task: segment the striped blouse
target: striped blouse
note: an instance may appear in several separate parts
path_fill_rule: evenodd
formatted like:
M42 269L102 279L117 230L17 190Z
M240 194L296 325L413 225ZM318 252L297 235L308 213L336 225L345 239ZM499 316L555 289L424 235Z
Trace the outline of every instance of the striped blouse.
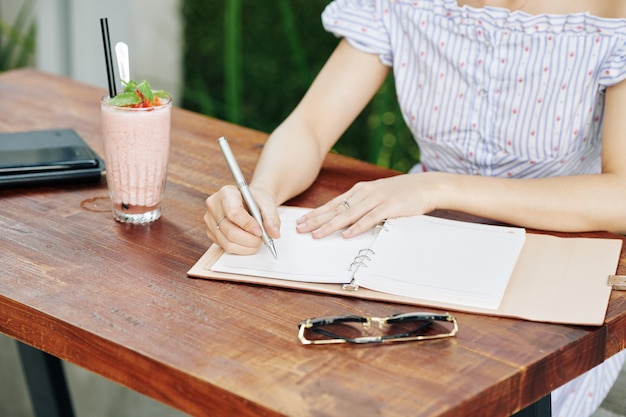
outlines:
M393 67L398 98L405 120L420 148L422 164L430 170L501 177L540 177L600 172L600 136L605 88L626 79L626 19L599 18L588 14L558 15L535 15L493 7L476 8L458 6L456 0L337 0L328 6L322 16L325 29L345 38L357 49L377 54L385 65Z
M324 26L328 31L345 38L357 49L378 55L383 64L393 67L398 98L405 120L420 148L421 162L427 170L502 177L526 178L593 173L600 173L601 131L605 89L626 79L626 19L606 19L583 13L567 15L535 15L493 7L476 8L458 5L456 0L335 0L327 6L322 16ZM610 389L626 359L626 350L554 391L552 395L553 416L589 416L599 405Z

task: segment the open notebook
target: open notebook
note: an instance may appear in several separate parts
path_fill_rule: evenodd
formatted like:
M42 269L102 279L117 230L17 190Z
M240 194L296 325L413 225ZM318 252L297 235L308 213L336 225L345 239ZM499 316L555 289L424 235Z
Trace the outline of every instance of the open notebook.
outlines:
M256 255L246 256L226 254L214 244L189 272L189 276L246 282L458 310L547 321L583 324L602 324L611 289L606 283L608 275L614 274L621 248L621 239L556 238L552 236L527 234L520 228L477 224L424 216L390 219L370 232L351 239L343 239L339 233L317 241L308 235L295 232L295 220L309 209L281 207L281 238L275 241L278 257L276 261L264 247Z

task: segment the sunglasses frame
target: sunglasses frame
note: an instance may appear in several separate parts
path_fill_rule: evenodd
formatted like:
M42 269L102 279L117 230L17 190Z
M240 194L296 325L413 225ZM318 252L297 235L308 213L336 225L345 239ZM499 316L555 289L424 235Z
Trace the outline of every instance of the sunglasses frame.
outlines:
M387 317L376 317L352 315L334 316L329 316L317 318L309 318L299 323L299 328L298 337L301 343L305 345L322 344L339 344L343 343L362 344L430 340L446 338L455 336L458 331L458 324L456 318L449 314L438 314L419 312L412 312L398 314ZM404 322L413 322L416 321L424 321L424 325L413 331L406 333L376 336L365 336L353 338L347 338L331 333L320 328L328 325L346 323L361 323L364 329L370 329L373 323L377 324L379 329L384 329L387 325ZM423 329L431 325L437 321L451 322L453 325L451 332L431 335L415 334ZM311 330L330 338L328 339L307 339L304 332Z

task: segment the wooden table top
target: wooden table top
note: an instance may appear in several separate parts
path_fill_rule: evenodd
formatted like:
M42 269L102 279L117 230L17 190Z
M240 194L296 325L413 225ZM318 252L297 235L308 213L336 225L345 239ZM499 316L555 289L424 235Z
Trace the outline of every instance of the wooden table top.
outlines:
M109 212L105 179L96 184L6 189L0 191L0 332L85 368L192 415L291 416L383 415L388 416L507 416L548 394L551 390L603 361L626 346L626 292L613 291L604 327L567 326L454 312L461 328L456 338L421 343L369 346L301 346L297 339L297 324L304 318L349 313L382 316L400 312L416 311L415 307L256 286L189 278L186 273L210 245L202 221L205 197L232 180L215 140L226 135L245 175L249 177L267 135L177 108L173 110L171 158L161 220L147 227L117 224ZM73 128L102 156L99 99L106 91L29 69L0 74L0 132L58 128ZM341 156L330 154L319 178L312 189L289 203L314 207L359 181L395 174L387 170ZM618 272L626 275L625 255L623 251ZM600 232L588 236L609 236Z

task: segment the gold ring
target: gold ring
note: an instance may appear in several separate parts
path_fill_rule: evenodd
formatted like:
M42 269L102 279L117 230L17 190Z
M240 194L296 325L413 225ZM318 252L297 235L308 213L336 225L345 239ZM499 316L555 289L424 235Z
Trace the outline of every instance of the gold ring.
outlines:
M341 203L341 205L343 205L348 211L351 207L347 200L343 200Z
M226 216L222 216L217 222L216 224L216 228L219 230L220 229L220 225L222 221L226 218Z

